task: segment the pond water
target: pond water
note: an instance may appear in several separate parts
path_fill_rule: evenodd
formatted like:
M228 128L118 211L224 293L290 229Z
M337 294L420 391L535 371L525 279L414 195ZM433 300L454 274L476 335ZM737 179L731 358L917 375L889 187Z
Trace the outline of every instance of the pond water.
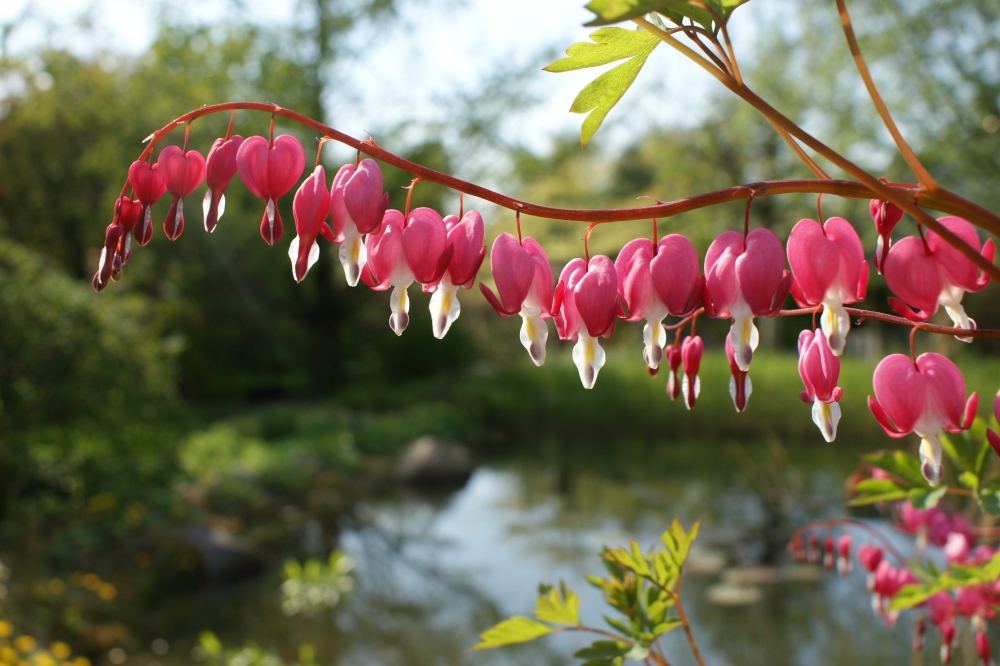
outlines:
M642 443L620 448L543 444L489 460L459 490L431 495L400 489L364 501L335 526L313 522L296 534L298 554L323 556L333 543L356 562L354 590L339 605L309 618L282 613L278 570L236 585L165 595L142 621L138 633L149 645L157 638L171 646L165 655L132 654L128 663L188 664L199 630L210 629L229 647L251 640L290 659L302 642L314 645L319 663L368 666L529 665L580 664L568 655L589 642L581 634L550 636L525 646L475 653L466 652L481 631L510 614L530 614L538 583L563 581L581 596L581 617L586 624L603 627L601 595L584 581L584 575L604 572L595 554L605 545L652 544L675 514L687 525L702 518L698 557L705 572L721 561L727 569L770 563L781 565L780 582L759 585L757 603L739 607L716 605L709 600L726 571L686 575L682 597L708 664L876 664L909 662L912 626L906 616L892 629L873 616L861 570L845 577L790 567L782 550L792 526L817 517L843 516L841 484L858 458L846 448L733 443L674 445L655 454ZM661 641L672 666L695 663L679 629ZM872 522L891 534L887 524Z

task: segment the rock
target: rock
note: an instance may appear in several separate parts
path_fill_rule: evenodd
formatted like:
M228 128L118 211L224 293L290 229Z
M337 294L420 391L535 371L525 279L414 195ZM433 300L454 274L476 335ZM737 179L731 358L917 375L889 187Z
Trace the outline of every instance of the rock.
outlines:
M696 575L716 575L726 567L726 559L723 554L715 550L704 548L696 544L690 550L684 568L685 573Z
M735 567L724 571L722 578L724 584L728 585L741 586L771 585L779 582L781 577L780 572L777 568L764 566L750 566L748 567Z
M221 529L206 529L199 527L189 527L183 531L183 538L196 554L196 567L208 582L230 581L259 573L266 567L266 558L253 542Z
M395 477L406 483L417 484L464 484L472 473L474 466L471 454L464 446L447 442L432 436L423 436L409 443L398 457L395 470Z
M731 607L752 605L758 603L762 598L762 592L760 588L753 586L736 585L722 583L710 587L707 592L707 597L710 603L721 606L727 606Z

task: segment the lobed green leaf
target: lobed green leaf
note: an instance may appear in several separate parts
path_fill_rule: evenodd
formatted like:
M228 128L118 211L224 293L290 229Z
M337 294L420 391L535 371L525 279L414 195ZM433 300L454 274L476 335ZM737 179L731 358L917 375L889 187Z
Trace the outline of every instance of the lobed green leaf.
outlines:
M575 625L579 624L578 612L579 608L579 600L576 594L561 585L561 591L554 588L549 588L548 592L539 596L536 601L535 618L541 621L554 624Z
M922 476L919 459L903 451L879 451L874 453L863 456L864 460L870 464L883 470L898 480L917 487L930 488L929 483Z
M631 649L631 645L615 641L605 640L595 642L589 646L579 650L572 655L573 657L586 660L600 659L609 660L625 656Z
M609 64L622 59L626 61L602 74L585 86L577 96L571 106L570 111L574 113L588 113L581 128L581 144L586 145L596 132L606 116L632 84L650 54L659 42L657 37L646 31L617 28L604 28L589 35L594 43L583 42L574 44L567 49L567 57L554 61L543 69L552 72L563 72Z
M497 624L480 635L480 641L469 650L478 650L491 649L514 644L529 642L552 632L552 628L525 616L515 616Z
M934 489L916 488L910 489L907 494L910 504L915 508L919 510L925 510L934 508L947 493L948 486L941 486Z

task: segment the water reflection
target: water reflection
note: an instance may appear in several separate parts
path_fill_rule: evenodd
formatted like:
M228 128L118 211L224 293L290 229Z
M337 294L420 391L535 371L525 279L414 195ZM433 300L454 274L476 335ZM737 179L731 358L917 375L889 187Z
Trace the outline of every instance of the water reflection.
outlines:
M727 472L693 477L657 476L645 467L620 476L610 469L557 461L496 463L478 468L464 488L444 498L408 493L363 502L339 527L339 547L357 563L355 589L341 606L310 618L283 616L276 573L234 588L169 598L159 605L160 616L177 635L165 637L177 646L160 664L183 664L198 629L212 628L228 646L251 640L291 658L299 643L315 644L320 663L375 666L486 665L530 664L543 666L580 663L567 656L586 642L580 635L557 635L527 646L483 653L465 653L480 631L507 615L528 613L533 604L537 583L563 580L581 596L581 614L585 623L601 627L604 608L599 593L584 582L584 575L603 571L595 553L604 545L624 544L630 537L651 544L675 514L687 524L697 516L704 521L699 543L731 566L755 564L772 556L768 531L790 519L836 515L840 512L838 481L848 470L800 464L794 481L787 473L768 482L768 447L756 447L748 460L731 459ZM719 607L707 602L707 589L719 581L719 575L689 575L684 582L684 598L708 664L901 664L909 660L910 624L888 629L873 617L859 570L845 580L826 574L811 583L785 581L763 587L760 603L744 608ZM663 641L673 666L693 663L680 631Z

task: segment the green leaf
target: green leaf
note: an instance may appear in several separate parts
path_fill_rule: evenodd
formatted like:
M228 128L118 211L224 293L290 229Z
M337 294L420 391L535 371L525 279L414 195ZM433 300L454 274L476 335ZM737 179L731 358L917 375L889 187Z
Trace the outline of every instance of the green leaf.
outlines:
M594 43L583 42L574 44L567 49L567 57L553 62L543 69L552 72L562 72L604 65L623 59L628 60L599 76L581 90L569 110L574 113L589 113L581 127L581 143L586 146L612 108L622 97L632 84L649 55L660 41L656 36L642 30L628 30L621 28L603 28L589 35Z
M221 654L223 650L223 646L215 634L210 631L202 631L199 636L199 644L201 648L207 656L217 656Z
M948 486L941 486L933 490L920 488L911 489L908 493L908 498L911 505L918 510L925 510L934 508L945 495L948 489Z
M654 636L659 636L669 632L678 627L682 626L683 623L677 618L670 618L652 628L652 632Z
M911 584L905 586L893 596L889 606L890 610L904 610L922 603L935 594L938 590L933 587L929 587Z
M683 527L675 516L670 526L665 532L661 534L661 541L674 560L677 567L683 566L692 545L697 536L700 523L696 521L689 532L685 532Z
M579 607L579 598L572 592L562 587L562 594L556 588L550 588L547 594L540 595L537 599L534 614L537 620L554 624L579 625L578 611Z
M883 470L900 481L906 482L917 487L930 488L929 484L923 476L921 472L919 459L903 451L879 451L874 453L863 456L864 460L870 464Z
M607 25L643 16L654 11L660 11L670 6L686 2L686 0L593 0L584 7L594 13L597 17L584 25L589 26L598 26Z
M978 503L983 510L992 515L1000 515L1000 491L997 487L1000 480L994 479L976 494L976 498Z
M686 0L593 0L585 7L597 16L585 25L592 26L607 25L643 16L651 12L660 12L677 23L685 16L710 29L712 24L711 14L703 9L691 4ZM704 4L709 7L725 21L737 7L750 0L704 0Z
M907 490L903 489L898 490L875 495L867 495L853 498L845 504L850 507L864 506L881 502L886 502L899 500L907 497Z
M633 628L626 624L622 621L608 616L603 616L606 623L614 629L626 635L631 636L634 632Z
M508 645L522 643L534 640L551 632L552 628L530 618L522 616L515 616L497 624L480 635L480 641L469 650L480 650L496 648Z
M950 438L943 433L939 433L939 438L944 454L961 470L969 470L972 464L968 453L968 447L956 443Z
M979 477L974 472L966 471L959 476L960 483L973 490L978 489L979 481Z
M626 655L631 649L630 645L621 643L616 641L597 641L589 646L579 650L572 655L573 657L586 660L597 659L603 659L608 660Z
M884 479L868 478L860 481L854 486L854 490L857 496L874 495L881 495L886 493L900 491L905 493L906 489L901 486L896 482L890 479Z

